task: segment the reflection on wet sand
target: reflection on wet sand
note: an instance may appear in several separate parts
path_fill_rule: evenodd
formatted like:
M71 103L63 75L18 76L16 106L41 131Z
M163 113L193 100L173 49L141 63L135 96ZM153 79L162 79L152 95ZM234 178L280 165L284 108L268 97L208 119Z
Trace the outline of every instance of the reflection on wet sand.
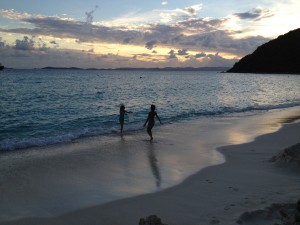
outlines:
M279 110L280 111L274 111L267 114L262 115L259 117L247 117L247 123L240 123L236 126L229 128L227 132L228 140L233 144L239 144L248 142L254 138L254 137L269 133L275 132L281 128L283 124L296 122L300 120L300 112L299 108L294 108L296 109L291 109L283 113Z
M151 170L156 180L156 186L159 188L161 184L161 178L160 171L158 165L158 161L156 157L155 150L155 144L152 142L150 142L148 150L148 157Z

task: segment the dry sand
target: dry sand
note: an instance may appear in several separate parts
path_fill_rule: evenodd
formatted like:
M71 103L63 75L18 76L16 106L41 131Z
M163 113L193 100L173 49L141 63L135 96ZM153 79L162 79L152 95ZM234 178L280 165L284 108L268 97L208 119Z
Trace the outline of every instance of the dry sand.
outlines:
M278 132L280 122L292 122L299 118L299 108L291 111L270 112L262 115L238 117L234 119L219 119L215 121L197 122L168 126L155 129L154 135L160 135L156 142L151 144L144 140L137 142L146 134L134 134L125 138L126 144L109 140L102 142L102 146L117 150L121 148L126 154L131 153L132 149L138 149L147 153L147 160L140 163L142 165L146 163L151 170L150 176L143 177L136 169L142 169L142 166L129 171L122 179L134 176L133 184L150 192L154 189L155 193L144 194L135 190L134 195L141 194L135 197L125 198L126 194L117 200L73 211L59 216L54 214L41 218L37 216L15 220L9 217L10 222L3 219L0 224L53 225L137 225L140 218L155 214L159 216L165 224L173 225L240 224L274 224L278 219L278 214L274 213L278 209L278 205L294 203L300 198L300 186L299 167L279 164L270 159L284 149L300 142L300 123L296 122L284 125ZM65 151L63 155L55 154L55 162L62 161L66 163L71 156L73 165L75 159L74 153L67 155L66 151L79 153L93 163L94 154L89 158L74 148ZM79 182L74 176L70 178L64 176L71 174L67 172L57 177L59 183L65 177L66 183ZM71 166L72 174L77 172L81 177L80 184L89 183L80 171L76 171L76 166ZM128 160L126 166L131 167L135 160L141 160L142 156ZM9 198L1 196L7 205L10 199L17 202L19 198L13 197ZM147 181L151 176L151 184L140 184L135 180ZM226 144L235 144L217 148L220 154L211 149ZM252 141L251 139L259 134L265 134ZM207 157L206 148L213 153ZM178 172L176 165L185 168ZM175 157L171 159L166 156L173 153ZM30 171L26 171L37 173L37 167ZM46 177L54 182L56 177ZM37 179L37 175L27 174ZM193 174L183 181L188 174ZM200 156L197 150L202 149ZM225 164L222 156L223 154L226 160ZM185 159L184 150L188 155ZM205 161L200 159L205 155ZM202 164L197 168L196 163ZM111 168L114 168L115 164L111 164ZM22 161L25 156L21 154ZM291 118L295 118L291 121L287 121ZM42 169L41 174L46 173ZM115 185L121 185L115 181ZM205 164L206 159L210 162ZM176 177L171 179L170 175ZM50 156L46 154L48 160ZM7 158L12 158L8 154ZM88 172L93 171L89 168ZM168 181L163 180L167 177ZM15 182L11 181L10 185ZM132 186L128 186L132 190Z

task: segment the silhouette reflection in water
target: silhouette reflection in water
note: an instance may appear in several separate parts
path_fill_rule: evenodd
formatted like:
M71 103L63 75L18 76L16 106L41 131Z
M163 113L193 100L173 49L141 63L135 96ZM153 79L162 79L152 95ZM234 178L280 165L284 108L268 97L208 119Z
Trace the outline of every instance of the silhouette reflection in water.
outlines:
M148 155L149 163L153 174L156 180L156 186L159 188L161 184L161 177L158 165L158 161L155 154L155 147L153 142L150 142L149 144Z

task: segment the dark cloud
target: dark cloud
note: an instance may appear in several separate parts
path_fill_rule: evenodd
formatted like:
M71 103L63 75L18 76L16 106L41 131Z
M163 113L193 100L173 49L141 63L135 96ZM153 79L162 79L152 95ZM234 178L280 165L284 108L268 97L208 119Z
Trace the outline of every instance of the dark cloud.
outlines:
M88 24L92 24L93 20L93 15L96 10L97 10L98 6L96 5L94 9L92 11L88 12L85 13L86 17L86 23Z
M26 28L6 29L0 28L0 32L24 34L27 38L21 40L17 40L15 46L10 46L15 50L10 53L24 57L26 50L34 51L36 55L38 51L44 51L52 57L57 54L53 49L59 47L55 40L46 43L51 46L51 50L42 40L37 40L27 37L34 36L51 36L53 39L68 38L74 39L79 45L85 42L96 43L103 42L121 44L129 44L143 46L150 50L152 54L146 57L154 57L153 54L158 54L154 49L159 43L159 47L172 48L167 55L156 55L158 59L164 58L164 60L174 62L178 55L187 57L187 61L192 65L200 62L204 65L210 65L214 62L227 64L234 63L230 60L225 59L218 55L208 55L204 52L216 52L218 51L233 54L241 57L254 51L260 45L270 40L260 36L256 36L240 39L232 38L240 31L230 31L223 28L228 19L213 19L188 17L178 22L171 24L149 24L132 28L124 26L114 26L112 27L93 23L93 16L96 8L90 12L86 13L86 21L78 21L69 19L54 17L46 17L40 16L23 18L22 21L28 24L35 28ZM235 14L238 18L257 20L273 15L270 10L254 9L248 12ZM105 65L114 65L113 62L126 62L125 58L115 54L107 55L103 55L89 54L90 58L97 60L103 61L103 66L90 66L93 67L105 67ZM88 51L83 52L65 50L64 55L71 51L70 55L76 59L86 56ZM196 13L197 9L190 9L186 8L188 14L192 14ZM200 53L193 55L189 54L187 49ZM0 39L0 49L7 45ZM94 47L91 44L90 54ZM135 61L130 58L129 61ZM162 63L160 60L156 63ZM139 54L134 57L139 57ZM167 63L162 65L169 65Z
M177 58L175 52L175 50L170 50L168 54L169 54L169 58L172 59Z
M203 52L197 54L196 53L195 58L202 58L206 56L207 55Z
M107 41L115 43L121 43L125 40L126 41L137 39L141 37L141 33L137 31L133 30L128 30L116 28L111 28L106 26L98 25L87 24L83 22L72 20L66 20L55 17L38 17L36 18L27 18L23 19L24 22L32 24L37 27L34 29L28 29L24 28L20 29L13 29L7 30L1 29L4 31L14 33L20 33L30 35L46 35L53 36L61 38L72 38L76 39L80 42Z
M25 37L21 40L17 39L15 42L15 44L14 48L18 50L33 50L34 48L35 41L31 38L31 39L26 36L23 36Z
M256 8L247 12L239 13L235 13L234 15L241 19L254 20L258 21L259 20L270 17L274 16L274 14L271 10L267 9Z
M270 40L266 38L259 36L241 39L232 39L232 32L224 30L218 30L216 31L199 33L194 35L186 36L180 40L177 44L179 46L185 46L191 48L194 50L212 50L217 51L228 52L233 54L242 55L248 54L256 49L260 45Z
M168 55L158 55L154 57L152 54L136 54L131 58L124 57L111 53L103 55L96 54L92 54L92 48L90 51L56 49L57 48L50 48L46 51L40 51L37 42L44 43L39 39L35 41L34 50L27 51L16 49L14 45L4 48L0 48L0 54L3 60L2 63L9 67L18 68L39 68L47 66L68 67L77 66L75 67L90 68L106 68L125 67L171 67L189 66L193 67L210 66L232 66L235 61L222 58L218 53L214 54L204 55L206 53L198 53L203 55L202 60L197 60L196 56L188 55L185 56L185 61L181 62L177 59L178 51L173 49L169 51ZM148 61L142 61L146 57Z
M177 23L178 29L185 30L195 31L199 33L200 32L207 32L216 30L222 26L222 25L228 21L228 19L212 19L208 20L203 18L194 18L192 19L188 19Z
M184 49L192 47L194 51L205 51L209 49L227 52L241 56L253 51L258 46L270 40L262 37L253 37L242 39L235 39L231 36L235 35L232 31L224 30L222 26L227 22L227 19L211 19L197 18L189 19L173 24L148 24L144 31L142 26L138 29L131 30L125 27L110 27L102 25L94 25L79 21L62 19L55 17L32 17L23 19L24 22L32 24L36 28L32 29L23 28L6 30L0 28L0 31L4 32L25 34L31 36L45 35L60 38L74 38L78 44L85 42L104 42L123 44L134 44L141 45L146 43L145 47L151 51L158 43L162 46L171 46L178 49Z
M129 38L125 38L123 41L124 44L128 44L134 39L127 37Z
M5 40L4 42L0 36L0 49L3 49L7 46Z
M0 54L2 59L2 63L8 67L17 68L39 68L49 66L66 67L70 67L74 66L84 68L114 68L117 66L124 67L129 66L128 63L130 63L126 57L118 56L114 54L101 55L101 56L87 52L88 51L83 52L80 50L66 50L51 48L44 52L36 48L31 51L27 51L16 49L12 45L7 48L3 49L0 48Z
M50 49L44 41L40 38L39 37L36 41L34 37L32 37L24 36L23 39L16 39L14 45L10 45L6 44L6 42L0 40L0 48L10 48L19 51L30 51L28 52L35 51L46 51ZM23 55L22 53L21 55Z
M145 46L147 49L152 50L158 42L156 40L152 40L148 42L147 42Z
M195 15L196 14L196 10L194 8L190 7L188 8L184 8L183 11L184 11L191 15Z
M188 7L182 9L182 11L189 15L190 16L196 16L198 12L202 9L202 4L198 4L196 5L195 5Z
M186 49L182 49L178 50L178 55L184 56L188 55L187 51L189 50Z

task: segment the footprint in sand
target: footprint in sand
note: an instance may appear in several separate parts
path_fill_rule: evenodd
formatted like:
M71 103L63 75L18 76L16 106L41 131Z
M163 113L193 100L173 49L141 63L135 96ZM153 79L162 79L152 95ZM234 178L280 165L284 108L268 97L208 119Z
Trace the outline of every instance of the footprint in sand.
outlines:
M265 204L267 201L263 198L259 199L261 200L261 204Z
M221 224L220 223L220 222L216 217L212 217L211 221L210 219L210 224L213 225Z
M206 182L212 184L210 183L214 183L208 179L206 179Z
M230 186L230 187L227 188L234 190L232 191L239 191L239 188L235 188Z
M226 211L232 209L230 208L235 206L235 204L231 204L229 205L224 207L224 211L225 209Z
M249 204L249 198L247 197L243 198L245 199L244 203L247 204Z
M230 209L230 207L229 206L225 206L224 209L225 211L226 209L226 211Z

